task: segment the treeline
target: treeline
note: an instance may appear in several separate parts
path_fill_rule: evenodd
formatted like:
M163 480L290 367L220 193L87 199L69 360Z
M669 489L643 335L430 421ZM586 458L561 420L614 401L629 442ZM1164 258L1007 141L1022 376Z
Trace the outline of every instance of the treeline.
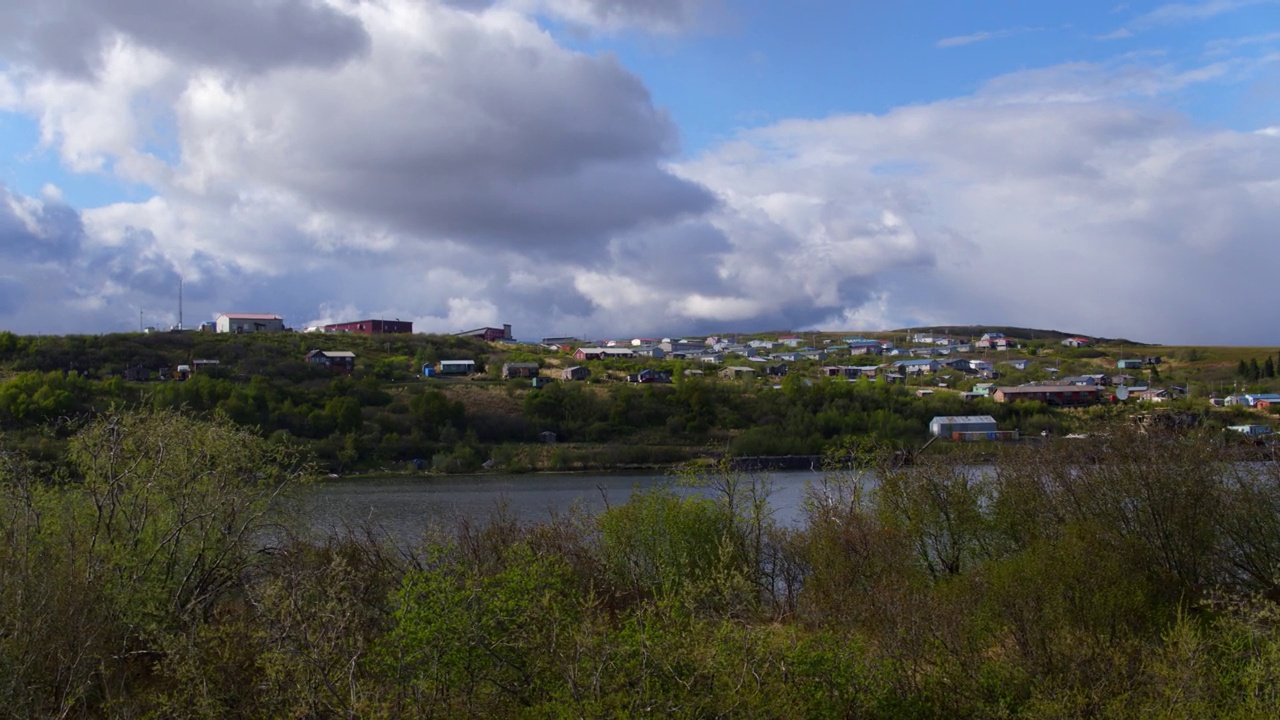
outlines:
M467 517L439 525L417 548L390 547L365 530L317 539L295 523L302 470L290 453L234 425L167 412L103 418L73 436L67 476L43 477L18 455L5 454L0 489L0 715L12 717L466 717L1263 718L1280 706L1280 634L1275 603L1280 555L1280 465L1231 463L1210 437L1115 431L1099 444L1053 443L1034 452L1010 447L979 471L957 456L903 467L872 443L846 444L829 455L829 472L809 493L798 527L772 523L764 479L722 470L681 478L699 492L655 489L595 515L571 514L545 523L521 524L499 508L486 523Z
M1269 354L1261 365L1256 358L1252 358L1247 361L1243 359L1239 360L1236 370L1236 375L1243 379L1254 381L1275 378L1277 374L1277 363Z

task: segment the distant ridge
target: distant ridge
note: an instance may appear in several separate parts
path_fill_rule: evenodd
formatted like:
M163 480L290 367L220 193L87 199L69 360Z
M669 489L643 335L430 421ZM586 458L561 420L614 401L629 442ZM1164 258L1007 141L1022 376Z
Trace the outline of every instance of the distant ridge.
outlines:
M1087 333L1065 332L1053 330L994 325L972 325L968 326L948 325L915 327L884 331L890 333L925 332L978 337L985 333L994 332L1001 333L1012 338L1032 340L1060 340L1072 337L1088 337L1100 344L1117 344L1141 346L1152 344L1139 342L1123 338L1108 338L1091 335Z

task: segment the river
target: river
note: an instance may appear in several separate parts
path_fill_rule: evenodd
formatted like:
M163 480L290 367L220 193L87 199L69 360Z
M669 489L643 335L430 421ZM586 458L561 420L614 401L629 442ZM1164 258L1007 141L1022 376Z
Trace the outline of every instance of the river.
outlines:
M635 490L651 488L674 482L668 474L540 474L427 477L380 477L324 480L306 492L301 510L311 518L313 527L321 532L338 530L346 526L370 525L398 542L415 542L430 524L452 521L461 516L484 522L500 504L522 521L548 520L555 514L564 514L576 505L596 512L609 504L624 503ZM806 485L821 480L819 471L765 471L754 475L770 485L769 504L779 525L798 524ZM677 492L704 492L698 489L677 488Z

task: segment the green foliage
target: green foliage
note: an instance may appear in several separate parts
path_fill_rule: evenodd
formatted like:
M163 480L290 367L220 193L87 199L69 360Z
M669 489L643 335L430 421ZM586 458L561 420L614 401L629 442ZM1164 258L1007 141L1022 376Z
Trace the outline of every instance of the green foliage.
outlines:
M130 683L158 656L167 639L196 624L233 595L236 586L256 561L255 550L276 508L271 501L297 474L287 450L268 444L226 422L205 422L167 411L137 415L107 416L81 429L70 441L66 484L46 484L26 465L10 463L0 480L0 526L5 528L0 553L0 671L0 693L8 713L28 717L91 713L90 709L110 698L118 685Z
M734 518L729 510L704 497L679 495L669 489L660 488L633 494L627 504L607 509L599 519L602 561L614 584L624 593L697 606L726 599L721 594L730 575L741 569L740 541L735 536Z
M387 547L366 530L311 540L276 524L298 507L278 494L296 480L298 467L284 439L267 441L221 420L165 410L105 417L72 433L62 475L49 476L14 452L0 456L0 714L16 717L636 717L1269 717L1280 700L1280 625L1273 600L1280 563L1280 471L1271 463L1229 463L1207 437L1114 429L1095 443L1052 442L991 452L978 463L963 451L908 462L888 444L857 435L835 441L824 473L807 492L802 522L781 528L770 521L768 483L725 464L690 466L674 486L638 493L596 515L574 512L545 524L523 524L500 508L486 524L470 519L430 532L421 550ZM334 433L334 443L350 444L357 435ZM418 408L449 409L434 397Z

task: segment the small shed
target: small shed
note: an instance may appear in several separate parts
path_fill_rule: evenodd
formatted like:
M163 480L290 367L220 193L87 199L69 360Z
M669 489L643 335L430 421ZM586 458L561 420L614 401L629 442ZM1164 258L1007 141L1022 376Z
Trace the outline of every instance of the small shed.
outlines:
M950 438L954 433L985 432L994 432L998 430L996 421L991 415L980 415L976 416L935 416L930 423L930 435L936 437Z
M439 362L438 370L440 375L454 375L454 376L474 374L476 365L475 360L464 359L460 360L443 360Z
M583 366L574 366L562 370L561 374L563 380L570 381L580 381L588 379L591 373L589 369Z

